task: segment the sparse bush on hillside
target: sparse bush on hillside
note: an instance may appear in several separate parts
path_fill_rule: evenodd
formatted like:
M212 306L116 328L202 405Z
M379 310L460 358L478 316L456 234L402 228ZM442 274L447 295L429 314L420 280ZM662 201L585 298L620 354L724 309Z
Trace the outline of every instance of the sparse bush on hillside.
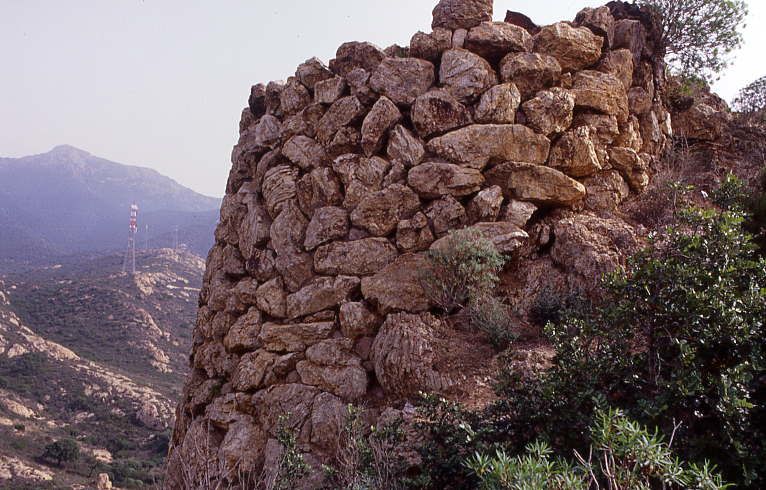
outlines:
M740 90L734 101L734 108L740 112L747 114L753 114L762 112L766 110L766 75Z
M728 56L742 44L742 31L748 11L746 3L742 0L639 0L639 4L654 7L661 17L662 42L667 52L667 62L682 74L688 76L697 76L710 80L722 72L728 64Z
M41 456L42 459L55 462L57 466L61 467L63 463L68 463L77 461L80 456L80 451L79 444L75 441L71 439L64 439L62 440L56 441L46 446L42 455Z

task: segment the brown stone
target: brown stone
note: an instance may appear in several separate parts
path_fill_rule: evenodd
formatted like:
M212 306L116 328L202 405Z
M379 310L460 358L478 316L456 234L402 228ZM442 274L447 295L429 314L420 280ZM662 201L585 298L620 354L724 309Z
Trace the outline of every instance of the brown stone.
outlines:
M583 70L574 75L572 93L574 94L576 107L594 110L617 117L619 123L627 121L629 112L627 95L621 82L612 74L589 70Z
M306 87L295 78L291 77L283 89L280 94L280 106L282 114L289 116L297 113L301 111L311 103L312 99L310 94Z
M292 319L318 312L326 309L333 308L349 297L359 286L359 279L355 277L343 276L335 277L318 277L300 290L287 296L287 317Z
M407 183L414 190L424 199L437 198L446 195L460 197L472 194L479 191L484 180L480 170L437 161L423 163L411 169L408 174Z
M594 34L588 29L583 27L577 28L563 22L541 28L540 32L534 36L534 52L551 55L557 59L563 72L581 70L594 64L600 59L603 42L603 38Z
M304 247L308 250L312 250L318 246L331 241L343 238L348 234L349 226L349 220L347 211L339 207L329 206L316 209L306 229Z
M592 175L602 169L591 134L592 130L587 125L565 132L557 141L551 149L548 165L572 177L584 177Z
M441 62L439 74L440 84L461 102L472 102L488 89L497 83L497 76L488 61L473 53L464 49L451 49L444 52Z
M362 302L349 302L341 305L339 312L339 321L341 332L347 338L354 339L375 334L382 321L381 317L373 312Z
M370 77L370 86L372 90L391 99L394 103L404 105L411 105L418 96L426 92L434 84L435 73L433 64L427 61L415 58L385 58Z
M503 199L502 189L498 186L491 186L480 191L469 203L466 212L469 223L484 222L488 222L495 221L499 214L502 205Z
M579 26L583 26L588 28L595 34L600 36L605 39L604 46L610 47L614 36L614 28L615 20L608 6L602 6L597 8L585 8L578 13L575 19L575 23Z
M364 106L370 106L377 100L378 94L373 91L369 84L371 75L371 73L361 68L356 68L345 75L345 80L350 90L351 95L356 97Z
M260 332L262 321L261 311L256 308L250 308L247 313L239 317L226 334L223 341L224 345L229 352L239 353L252 351L260 347L257 338Z
M399 257L375 275L362 278L361 288L362 294L367 301L376 306L379 312L384 314L393 310L400 310L412 312L426 311L430 305L421 285L421 276L429 266L428 258L421 254L406 254Z
M262 185L262 192L267 209L271 217L274 218L279 214L287 202L295 198L296 188L296 182L298 175L298 169L284 165L280 165L269 169L265 173Z
M546 205L571 206L585 197L585 189L583 185L557 170L541 165L525 163L504 163L494 167L484 175L488 183L501 186L507 198L515 197L518 199Z
M278 254L274 262L275 268L282 278L288 291L294 292L298 290L311 280L314 275L312 268L313 262L311 254L291 250L286 253Z
M345 400L357 400L366 394L368 381L367 373L362 366L359 357L352 352L352 343L350 339L333 339L320 342L308 348L306 352L306 361L298 362L297 369L303 383L317 386L336 395Z
M334 322L318 322L314 323L307 323L287 324L283 325L271 323L267 323L263 325L258 338L264 349L270 352L302 352L308 347L322 340L328 339L334 329Z
M532 49L532 38L528 32L520 27L503 22L483 22L468 31L465 43L465 48L476 53L486 59L495 62L510 52L526 52Z
M257 305L260 310L273 317L278 318L284 318L286 315L286 300L287 294L284 289L282 278L275 278L260 286L257 291Z
M610 161L613 167L619 171L633 190L637 192L643 191L647 186L649 182L649 177L647 171L647 164L633 149L627 148L616 147L609 150Z
M238 236L238 242L240 250L246 260L253 256L258 247L262 247L267 242L270 237L270 228L272 220L264 206L256 201L253 201L248 207L248 212L243 218L239 227Z
M539 91L551 87L559 81L563 70L556 58L545 54L535 53L512 53L501 59L499 71L503 82L513 82L521 93L522 99L527 99L533 96Z
M634 65L632 53L626 49L618 49L607 53L602 60L598 67L598 70L606 73L610 73L617 77L622 83L625 91L629 90L632 85L633 81Z
M314 169L299 180L296 186L296 193L299 206L302 211L307 215L311 215L318 209L324 207L341 205L343 198L343 192L339 181L333 170L327 167L323 167Z
M522 108L526 117L528 126L547 136L565 131L572 125L575 97L571 92L565 89L554 87L549 90L539 91L535 97L523 103Z
M498 222L487 222L477 223L469 228L477 231L494 245L497 251L503 254L509 254L517 250L528 237L527 233L514 223L503 221ZM432 243L430 249L443 251L447 249L452 245L455 238L452 233Z
M330 68L335 74L343 76L347 75L350 71L356 68L361 68L371 73L386 56L382 50L373 44L366 42L349 42L341 45L336 52L336 57L330 61Z
M351 223L368 231L374 236L385 236L395 229L399 221L410 217L419 209L420 203L417 195L406 186L395 184L387 188L364 197L351 214Z
M521 228L524 228L537 210L537 206L529 202L519 201L512 198L503 209L499 218L500 221L507 221Z
M295 76L302 84L310 90L314 90L317 83L333 78L335 76L330 69L321 61L317 58L313 57L303 63L297 68Z
M477 122L488 124L512 124L515 122L516 112L519 106L521 99L521 95L514 83L505 83L492 87L483 94L475 111L475 118Z
M470 114L464 105L449 92L442 89L436 89L428 92L418 97L412 106L411 117L414 127L422 137L430 137L450 130L468 125L472 122Z
M364 113L364 108L358 98L354 96L349 96L338 99L335 103L334 102L320 120L317 127L317 139L324 144L330 142L337 132L342 128L352 123L360 118Z
M443 158L469 167L481 169L492 160L507 160L537 163L543 163L547 160L551 142L544 136L536 133L527 127L518 125L474 125L451 132L428 142L427 149L433 153Z
M293 137L286 142L282 149L282 153L286 158L300 167L305 171L313 167L319 167L327 164L328 160L325 152L321 145L311 138L300 135Z
M428 223L427 217L422 213L418 212L411 219L405 220L401 220L397 225L396 239L397 247L403 252L413 252L426 250L434 240L434 236Z
M446 196L439 199L432 201L425 210L426 215L432 223L434 233L437 237L441 237L450 230L461 228L467 223L467 217L466 212L462 205L452 196Z
M387 154L388 158L394 163L400 163L405 167L409 167L417 165L421 162L425 153L425 149L422 141L415 136L407 129L403 125L398 125L390 132L388 141Z
M469 29L483 22L492 20L493 4L492 0L441 0L433 11L432 29L440 27L448 29Z
M402 118L402 114L394 103L388 97L383 96L379 98L363 121L361 133L361 144L365 155L371 156L379 150L383 146L384 140L389 130L393 128Z
M292 353L281 355L263 350L248 353L241 357L232 377L232 387L238 391L251 391L267 387L276 383L281 376L276 371L284 371L284 367L289 367L289 370L293 369L300 358L296 353Z
M305 239L305 231L308 221L298 207L295 201L289 201L277 218L275 219L270 228L271 246L275 251L279 255L285 254L291 251L298 251L302 250L302 246Z
M315 103L330 105L343 96L347 88L346 82L342 77L334 76L335 77L318 82L314 87L314 99Z
M319 247L314 256L314 268L318 273L332 275L343 274L360 276L373 274L387 265L397 257L397 249L386 238L366 238L358 240L343 242L335 242Z
M436 28L429 34L418 32L412 37L410 43L410 56L434 62L438 62L441 58L443 52L451 47L452 32L448 29L440 28Z
M587 191L587 195L585 201L585 207L590 210L598 212L612 212L616 210L621 202L629 196L629 187L618 171L614 170L606 170L595 175L583 181Z

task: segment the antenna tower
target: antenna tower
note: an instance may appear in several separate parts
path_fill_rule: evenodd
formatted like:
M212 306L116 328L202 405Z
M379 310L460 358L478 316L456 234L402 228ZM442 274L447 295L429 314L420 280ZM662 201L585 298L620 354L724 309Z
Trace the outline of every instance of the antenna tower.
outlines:
M149 250L149 224L145 225L145 250Z
M131 275L136 273L135 257L135 237L137 230L137 221L138 207L135 202L130 207L130 212L129 233L127 249L124 258L122 271L124 273L128 272L128 268L130 268Z

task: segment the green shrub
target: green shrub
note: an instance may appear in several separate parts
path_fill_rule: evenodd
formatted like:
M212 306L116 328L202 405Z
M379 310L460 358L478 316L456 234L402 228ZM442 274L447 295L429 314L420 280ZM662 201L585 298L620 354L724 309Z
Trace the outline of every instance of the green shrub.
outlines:
M753 82L744 88L740 90L732 105L739 111L746 114L751 114L762 113L766 108L766 76Z
M471 326L475 329L486 333L491 343L498 349L505 349L519 337L513 330L513 321L508 312L509 306L500 299L486 293L485 295L472 299L467 309L468 316Z
M284 414L279 417L278 421L277 436L277 441L282 445L282 452L279 463L278 469L272 488L275 490L293 490L301 479L308 474L309 468L302 454L298 449L297 440L294 430L290 429L288 425L290 414Z
M742 211L748 198L746 191L746 183L733 174L729 172L724 178L717 190L713 191L712 198L713 202L725 210L732 211Z
M68 463L77 461L80 456L80 449L78 443L71 439L65 439L56 441L46 446L42 455L41 458L49 461L55 461L57 466L61 467L63 463Z
M476 452L465 464L481 481L479 488L486 490L587 490L591 488L632 489L649 489L653 488L722 490L728 487L707 463L700 466L682 464L673 454L669 445L657 431L653 432L629 419L620 410L610 410L605 412L597 412L591 432L591 446L586 458L575 451L576 463L552 456L552 451L546 443L538 441L528 445L523 455L511 458L504 450L498 450L491 457Z

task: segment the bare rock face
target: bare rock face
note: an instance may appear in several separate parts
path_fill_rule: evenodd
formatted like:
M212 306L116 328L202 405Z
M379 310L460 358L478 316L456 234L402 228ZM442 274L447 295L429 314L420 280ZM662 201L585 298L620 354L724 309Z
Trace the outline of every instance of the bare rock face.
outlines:
M348 42L340 46L336 53L336 58L330 61L330 69L337 75L345 76L351 71L356 68L361 68L371 73L386 56L382 50L373 44L365 42Z
M425 154L425 150L423 142L412 134L407 128L401 125L397 125L394 129L390 131L387 150L387 157L395 164L400 164L405 167L415 166L421 162Z
M573 114L575 103L575 97L571 92L565 89L555 87L549 90L539 91L535 97L525 102L522 106L528 125L537 131L547 136L562 132L569 128L573 121Z
M460 101L471 102L492 86L497 83L497 76L494 70L487 60L465 49L451 49L443 53L439 75L440 84Z
M415 58L385 58L378 66L370 78L370 85L371 89L389 98L397 104L411 105L418 96L423 94L433 85L435 77L435 68L431 62Z
M433 15L432 28L461 29L468 29L477 25L483 22L492 20L493 4L492 0L441 0L437 6L433 9Z
M409 188L398 183L383 190L365 197L354 210L351 215L351 222L355 225L365 229L375 236L385 236L395 229L398 222L402 219L409 218L418 210L420 203L417 195Z
M438 88L420 96L415 100L411 112L411 119L419 135L426 138L468 125L472 120L469 112L463 104L449 92Z
M320 342L306 349L306 360L298 363L297 370L302 382L308 385L313 385L336 395L344 400L352 401L360 398L366 394L368 381L367 374L361 364L361 360L351 351L352 343L349 339L333 339Z
M628 99L621 82L613 74L587 70L579 72L574 76L572 92L575 96L575 106L584 108L615 116L619 122L627 121L629 113Z
M584 186L557 170L541 165L525 163L505 163L494 167L484 175L490 184L500 186L508 198L514 197L518 199L546 205L571 206L585 197L586 192Z
M512 53L503 58L500 64L500 75L502 80L506 82L514 82L521 94L523 99L528 99L539 91L550 87L560 80L562 73L562 68L557 59L550 55L539 53Z
M572 177L587 177L602 169L591 134L591 128L583 126L570 131L562 135L551 150L548 166L559 170Z
M362 279L361 288L363 297L377 307L378 311L384 314L394 310L413 312L419 312L426 311L429 306L429 302L424 293L421 283L423 271L429 267L427 258L420 254L406 254L400 256L393 262L376 274Z
M286 310L288 318L293 319L321 311L326 309L330 309L338 305L359 287L359 279L355 277L338 276L334 278L321 277L315 279L305 287L287 297Z
M610 73L616 76L622 83L625 90L630 90L633 80L634 66L633 55L628 49L619 49L607 53L599 65L598 70L606 73Z
M480 171L478 170L449 163L435 161L423 163L413 168L409 172L407 181L409 186L425 199L436 198L446 195L457 197L469 195L479 191L484 180Z
M465 48L480 55L487 60L496 61L510 52L523 52L530 51L532 47L532 38L528 32L520 27L503 22L484 22L470 29L465 40Z
M647 164L633 149L616 147L609 150L610 160L614 168L618 170L629 184L632 190L639 192L643 191L649 183L649 177L647 173Z
M398 254L395 246L384 238L367 238L358 240L343 242L336 242L320 247L316 252L314 258L314 267L317 272L330 275L345 274L360 276L373 274L380 270L396 258Z
M450 29L441 28L437 27L429 34L421 32L416 33L412 38L410 42L410 56L434 62L438 62L441 58L443 51L451 48L452 40L452 33Z
M389 315L381 327L372 348L372 357L375 367L375 374L382 387L388 392L401 396L413 395L419 392L430 392L442 390L450 383L435 369L436 356L434 350L434 335L433 330L439 327L439 321L429 314L419 315L400 313Z
M597 62L601 56L601 48L603 44L603 39L584 27L577 28L563 22L549 26L543 27L539 33L534 36L534 52L551 55L557 59L563 72L581 70L590 66Z
M345 237L348 233L349 227L349 220L347 211L339 207L328 206L317 209L306 227L304 246L307 250L311 250L322 244Z
M484 189L476 194L476 196L470 201L466 210L468 220L472 223L481 222L491 222L496 220L500 212L503 201L503 195L502 190L499 186L495 185Z
M491 88L483 94L475 111L475 117L478 123L493 124L512 124L515 122L516 112L519 106L521 100L521 96L517 87L512 83L505 83Z
M402 118L402 114L393 102L385 96L381 96L365 118L362 126L361 139L361 144L365 155L370 156L377 152L383 145L385 136Z
M550 142L546 137L539 134L522 125L473 125L446 134L428 142L427 149L436 155L459 164L475 168L481 169L491 160L505 160L538 163L544 163L547 159L550 147Z

